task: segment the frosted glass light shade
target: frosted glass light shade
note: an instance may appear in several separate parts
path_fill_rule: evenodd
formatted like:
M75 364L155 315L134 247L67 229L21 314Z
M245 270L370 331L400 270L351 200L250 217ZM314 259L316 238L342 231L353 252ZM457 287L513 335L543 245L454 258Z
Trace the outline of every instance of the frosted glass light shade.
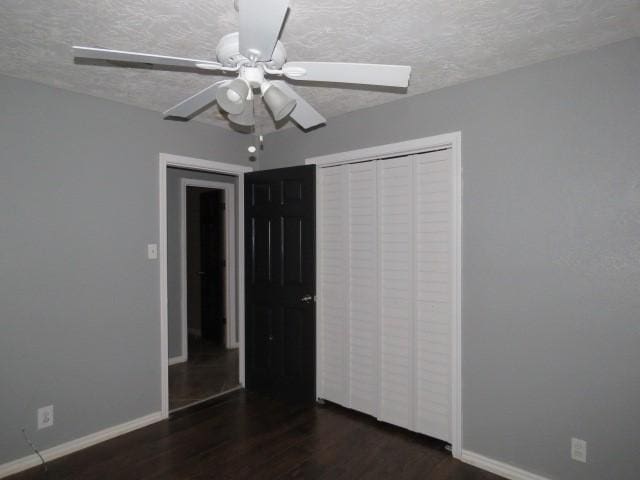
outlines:
M296 100L288 96L281 90L273 84L268 84L263 90L263 98L270 110L275 120L278 121L289 115L296 105Z
M242 112L238 114L229 114L227 119L235 124L243 126L253 126L255 123L253 108L253 95L249 93L249 97L247 100L246 105Z
M242 113L248 103L247 98L250 91L250 86L245 80L238 78L228 84L220 87L216 94L216 100L219 106L225 111L231 114L238 114Z

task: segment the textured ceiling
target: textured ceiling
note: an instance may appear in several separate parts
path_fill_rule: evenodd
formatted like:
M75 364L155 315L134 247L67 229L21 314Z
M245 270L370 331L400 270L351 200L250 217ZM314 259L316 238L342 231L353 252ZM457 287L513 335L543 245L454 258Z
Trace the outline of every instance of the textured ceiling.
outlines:
M289 60L345 61L375 63L407 64L413 67L408 96L639 35L640 31L640 0L291 0L291 8L281 39L287 50ZM231 0L14 0L2 0L0 7L0 73L139 106L161 112L221 78L215 75L73 64L70 45L93 46L150 53L208 59L214 59L217 41L222 35L238 30L238 18ZM321 113L329 119L342 113L394 100L404 94L378 91L304 86L296 86L299 92ZM229 127L216 107L198 116L198 120ZM276 129L271 119L261 107L258 113L259 132L267 133Z

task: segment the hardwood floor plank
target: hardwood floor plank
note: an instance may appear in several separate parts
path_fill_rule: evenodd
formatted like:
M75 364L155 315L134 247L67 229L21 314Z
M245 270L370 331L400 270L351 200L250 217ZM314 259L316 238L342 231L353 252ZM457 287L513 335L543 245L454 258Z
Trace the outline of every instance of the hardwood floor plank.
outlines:
M169 366L169 410L177 409L239 386L239 364L238 349L227 349L212 342L189 334L188 361Z
M439 441L379 422L372 417L329 404L321 406L315 404L288 402L256 393L240 391L206 405L180 412L167 420L48 463L48 475L38 467L14 476L11 480L128 479L164 480L169 479L201 480L260 479L324 479L339 480L356 479L497 480L499 477L454 460Z

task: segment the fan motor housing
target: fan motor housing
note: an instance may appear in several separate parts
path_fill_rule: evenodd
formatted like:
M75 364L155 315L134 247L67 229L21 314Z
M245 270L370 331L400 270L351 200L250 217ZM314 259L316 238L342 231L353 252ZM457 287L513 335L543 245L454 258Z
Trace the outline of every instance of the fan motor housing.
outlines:
M264 74L262 68L256 67L242 66L240 72L240 77L246 80L250 84L251 88L256 89L260 87L264 82Z
M245 56L240 53L239 48L239 35L237 31L226 35L221 38L216 49L216 54L218 62L227 67L235 67L240 63L249 61ZM284 46L279 40L275 47L270 61L264 62L267 67L274 69L280 69L286 61L286 51Z

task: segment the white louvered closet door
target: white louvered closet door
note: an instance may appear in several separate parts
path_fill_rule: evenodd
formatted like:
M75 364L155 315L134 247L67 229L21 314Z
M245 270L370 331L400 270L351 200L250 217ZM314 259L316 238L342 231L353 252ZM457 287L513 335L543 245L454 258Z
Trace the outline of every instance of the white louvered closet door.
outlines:
M410 157L377 161L378 181L378 194L379 275L380 280L379 289L380 349L379 418L383 421L411 429L413 425L413 304L413 185L412 162Z
M348 280L349 302L349 333L348 337L349 351L349 407L373 415L377 415L378 397L378 350L379 336L377 310L378 289L377 284L377 215L376 162L371 161L349 165L348 192L348 226L349 232L348 253L349 273Z
M318 169L320 214L318 219L319 329L319 397L375 416L381 420L447 441L451 440L452 331L455 279L453 164L450 149L392 159L386 159Z
M322 299L318 313L319 337L319 348L317 353L320 366L318 384L320 397L347 406L348 402L347 384L349 373L349 363L347 355L348 336L348 303L349 299L348 286L348 222L346 205L348 200L347 165L333 167L318 169L318 200L321 204L320 216L317 221L319 249L317 267L319 271L318 289Z
M415 297L415 406L414 430L447 441L451 441L451 372L453 276L454 245L453 238L453 192L451 150L443 150L413 156L415 175L414 197L415 253L414 293Z

